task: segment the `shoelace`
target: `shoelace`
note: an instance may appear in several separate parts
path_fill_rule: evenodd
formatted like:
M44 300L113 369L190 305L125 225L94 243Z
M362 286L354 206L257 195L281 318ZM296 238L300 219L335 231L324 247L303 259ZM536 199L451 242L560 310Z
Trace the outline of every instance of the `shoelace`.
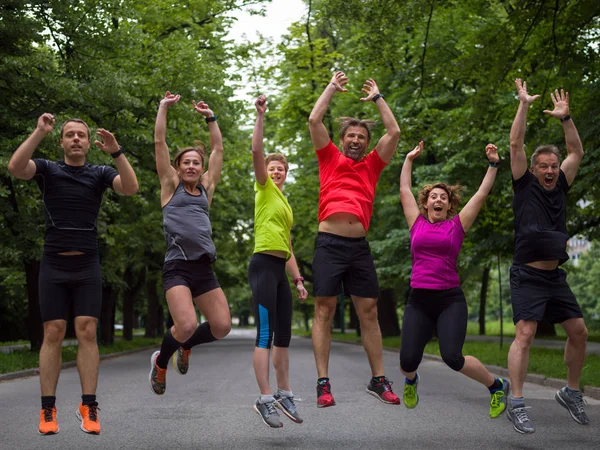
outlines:
M386 378L384 378L384 380L377 383L376 384L385 386L384 387L384 390L388 391L392 391L391 386L393 383L394 382L390 381Z
M405 384L404 392L405 396L409 397L411 398L416 397L416 392L415 385Z
M318 385L319 395L320 396L326 394L330 394L330 390L331 388L329 384L325 384L323 385Z
M43 406L44 414L44 421L47 422L52 422L53 418L53 407L51 406L45 406L44 408Z
M166 373L166 369L162 369L157 366L155 366L156 372L155 382L162 384L165 382Z
M513 408L513 412L517 419L520 423L529 422L529 418L526 410L531 409L531 407L527 406L523 407Z
M182 363L187 364L189 359L190 350L181 349L180 355Z
M263 404L266 406L269 415L276 414L277 414L277 412L274 405L274 402L268 402Z
M505 394L503 390L498 390L492 394L491 401L491 403L490 401L492 407L496 407L500 404L500 400Z
M100 408L98 408L97 404L92 404L88 405L84 405L88 407L89 413L89 417L90 421L97 422L97 410L100 410Z
M583 413L584 411L584 404L586 403L582 396L581 392L577 392L572 395L574 397L572 400L575 405L576 408L578 413Z

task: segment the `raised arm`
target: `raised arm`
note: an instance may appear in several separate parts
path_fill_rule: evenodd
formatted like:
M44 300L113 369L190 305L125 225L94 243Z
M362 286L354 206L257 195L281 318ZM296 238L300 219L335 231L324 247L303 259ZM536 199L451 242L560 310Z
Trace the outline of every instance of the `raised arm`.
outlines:
M524 149L524 142L526 127L527 112L531 103L539 98L539 95L530 96L527 92L527 84L518 77L515 81L519 100L519 107L512 125L510 135L510 154L512 177L516 180L522 177L525 173L527 169L527 158Z
M31 158L35 150L40 143L53 129L55 123L55 119L51 113L43 113L38 119L36 128L31 134L17 149L10 159L8 166L9 173L18 179L29 180L35 175L36 170L36 166Z
M181 95L173 95L168 90L160 103L156 119L154 136L155 144L156 165L161 187L161 197L165 198L169 198L177 186L179 181L176 170L172 167L170 159L169 150L166 141L167 117L168 109L179 101Z
M193 100L193 106L196 111L205 117L208 127L211 151L209 159L208 168L207 172L201 177L201 182L207 192L209 205L211 204L214 191L221 175L223 160L223 145L222 136L214 112L209 108L208 104L203 101L197 103Z
M367 95L359 100L364 101L369 101L374 100L386 130L386 134L380 139L376 146L376 150L383 161L387 163L392 159L398 143L400 135L400 128L389 106L386 102L384 98L380 93L376 83L373 79L369 79L364 83L362 91Z
M298 292L298 297L302 300L306 300L308 293L303 284L303 280L301 276L298 268L297 263L292 247L291 238L290 239L290 251L291 255L289 260L286 263L286 269L288 273L292 278Z
M493 186L497 174L499 158L497 151L497 147L493 144L488 144L486 147L486 155L490 164L483 180L478 190L464 207L459 214L460 221L465 232L472 226L479 212L483 206L487 197Z
M264 95L260 95L255 102L257 113L256 121L252 138L252 156L256 180L260 185L264 185L267 180L267 173L264 154L263 151L263 140L264 116L267 108L266 103L266 98Z
M329 135L323 121L324 116L333 97L336 92L347 92L347 89L343 87L348 83L348 79L342 71L337 71L333 76L331 80L317 101L309 117L309 128L314 148L317 150L324 148L329 143L330 139Z
M121 152L114 158L114 162L117 168L118 174L113 181L113 189L117 192L126 195L132 195L136 193L139 187L136 175L132 167L123 152ZM120 151L120 148L115 137L110 131L103 129L98 129L97 135L101 137L102 141L97 140L93 143L103 151L112 155Z
M424 147L423 141L420 142L413 150L407 154L401 171L400 182L400 199L408 226L410 230L420 214L419 208L416 200L412 193L412 168L413 160L420 154Z
M576 175L584 153L582 144L577 130L572 119L569 114L569 94L564 92L561 88L560 94L557 89L551 96L554 106L553 111L545 110L543 112L561 120L565 136L567 152L567 156L561 165L561 169L565 174L568 184L571 185Z

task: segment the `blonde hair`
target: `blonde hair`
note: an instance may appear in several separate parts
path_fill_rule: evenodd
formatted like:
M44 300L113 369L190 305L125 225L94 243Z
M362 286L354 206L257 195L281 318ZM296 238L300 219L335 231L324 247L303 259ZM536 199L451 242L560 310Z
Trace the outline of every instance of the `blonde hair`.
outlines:
M449 185L445 183L439 182L438 183L425 185L418 194L418 204L420 212L425 216L427 216L427 208L426 210L427 201L432 190L438 188L443 190L448 194L449 203L448 218L454 217L458 212L458 207L462 198L461 191L464 187L460 185Z
M190 147L186 147L179 150L175 156L173 162L173 166L177 169L184 154L193 151L197 152L200 155L202 167L204 167L205 158L206 154L206 148L205 144L200 141L194 141L194 146Z

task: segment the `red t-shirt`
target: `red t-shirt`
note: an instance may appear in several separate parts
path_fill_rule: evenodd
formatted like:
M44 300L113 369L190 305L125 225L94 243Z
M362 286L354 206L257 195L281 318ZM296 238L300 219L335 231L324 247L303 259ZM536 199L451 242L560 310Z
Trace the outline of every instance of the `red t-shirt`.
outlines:
M332 214L342 212L356 215L367 232L371 219L376 187L380 174L387 163L382 160L375 149L358 162L346 156L330 141L327 146L316 151L319 163L320 177L319 222L323 221Z

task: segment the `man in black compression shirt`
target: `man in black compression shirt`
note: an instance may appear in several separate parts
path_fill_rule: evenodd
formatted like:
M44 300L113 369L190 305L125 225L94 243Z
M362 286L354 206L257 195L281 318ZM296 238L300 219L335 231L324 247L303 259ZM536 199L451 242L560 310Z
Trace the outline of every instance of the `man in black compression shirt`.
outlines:
M56 417L55 394L61 367L61 351L69 309L73 309L78 347L77 365L82 385L82 401L76 412L85 433L100 434L100 424L97 414L96 392L99 360L96 332L102 299L102 284L98 251L96 222L104 190L109 187L122 194L133 195L138 189L136 175L113 135L107 130L99 129L97 133L101 140L94 143L113 158L118 171L110 167L87 164L85 160L91 144L90 132L86 123L79 119L70 119L63 125L60 135L60 144L64 151L64 160L55 162L42 159L30 159L40 142L54 129L55 117L45 112L38 120L36 129L18 148L9 162L8 171L17 178L25 180L35 179L40 189L46 217L45 246L40 266L39 285L40 308L44 331L44 338L39 358L42 405L40 416L39 434L57 434L59 429Z
M574 420L581 424L589 424L578 385L586 354L587 330L578 304L566 281L566 273L558 266L567 260L566 246L569 236L566 229L566 195L575 177L583 156L583 149L577 130L569 113L569 96L562 90L550 94L555 108L545 113L560 120L565 134L567 156L561 165L559 149L552 145L545 145L537 148L531 158L531 164L528 171L524 143L527 109L540 95L528 95L526 83L515 79L520 104L511 129L510 140L511 166L514 192L513 205L515 219L515 245L514 260L510 271L511 297L516 334L508 355L508 365L512 391L506 414L518 433L532 433L536 430L529 418L522 394L529 358L529 350L535 336L538 322L545 317L553 323L559 323L565 330L568 336L565 349L565 362L568 368L567 385L557 392L555 397L559 404L567 409Z

